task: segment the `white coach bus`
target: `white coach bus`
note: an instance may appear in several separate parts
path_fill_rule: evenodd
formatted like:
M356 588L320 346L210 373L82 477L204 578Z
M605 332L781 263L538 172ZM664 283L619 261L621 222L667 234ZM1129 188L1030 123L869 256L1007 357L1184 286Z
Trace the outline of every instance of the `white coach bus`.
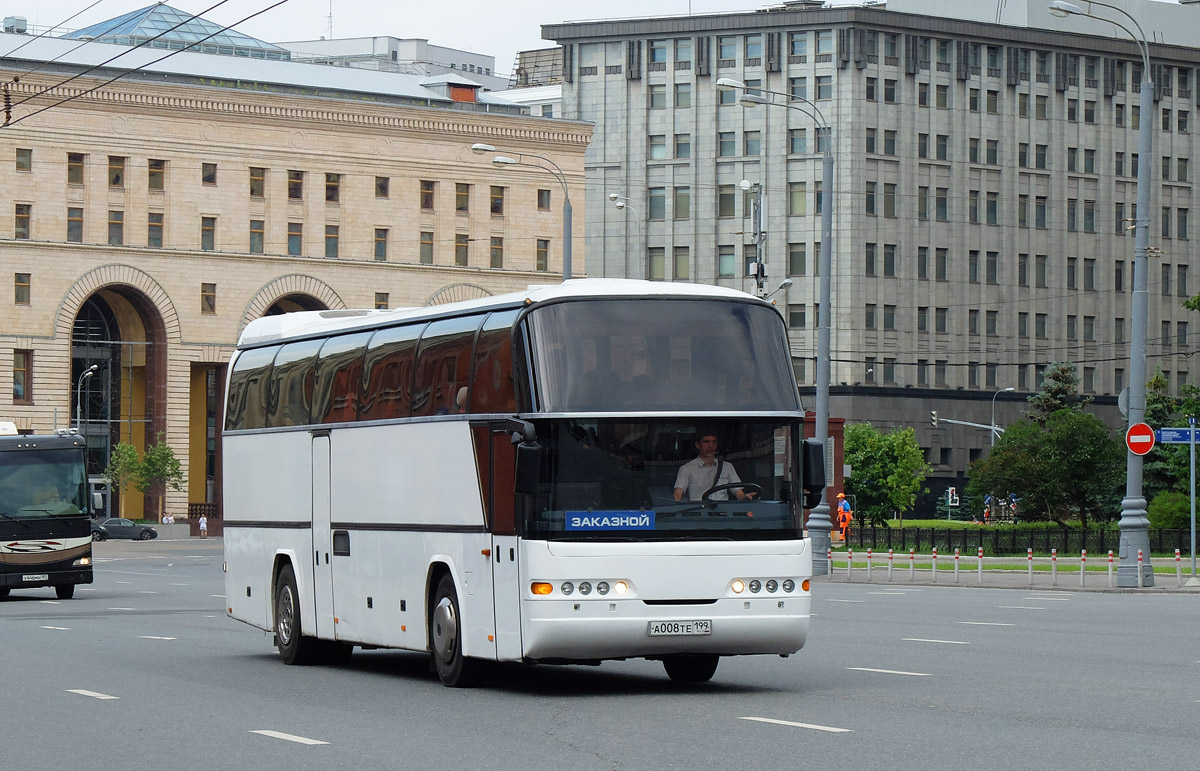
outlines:
M453 687L474 681L484 661L564 663L640 657L662 660L671 679L695 682L711 679L721 655L792 654L805 643L810 611L811 543L803 535L803 507L814 505L825 482L820 447L802 439L803 419L782 318L772 306L745 293L714 287L638 281L585 279L452 305L384 311L321 311L261 318L246 326L230 368L223 438L226 594L229 616L272 632L284 663L342 660L357 646L429 651L441 681Z

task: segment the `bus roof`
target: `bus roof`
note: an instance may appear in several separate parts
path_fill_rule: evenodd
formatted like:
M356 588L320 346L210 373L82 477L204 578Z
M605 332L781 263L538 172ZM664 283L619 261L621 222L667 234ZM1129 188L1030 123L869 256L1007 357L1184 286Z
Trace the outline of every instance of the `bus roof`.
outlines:
M238 348L249 348L291 339L332 334L405 322L528 305L566 298L581 297L688 297L726 299L754 302L766 302L747 293L729 288L680 282L664 282L630 279L607 279L574 279L551 285L530 285L523 291L433 306L408 307L385 310L336 310L296 312L259 318L249 323L240 336Z

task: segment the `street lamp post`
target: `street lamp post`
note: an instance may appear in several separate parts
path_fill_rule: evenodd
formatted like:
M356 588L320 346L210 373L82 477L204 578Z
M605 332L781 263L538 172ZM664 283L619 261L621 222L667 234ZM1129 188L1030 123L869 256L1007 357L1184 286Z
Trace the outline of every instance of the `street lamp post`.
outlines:
M563 214L563 280L572 279L572 210L566 176L560 167L548 157L529 153L518 153L516 158L498 155L493 158L492 163L499 167L517 165L529 166L541 169L551 174L561 185L564 193ZM476 142L469 147L474 154L481 155L498 152L494 146ZM526 160L528 158L540 160L549 166Z
M817 125L818 147L823 134L825 139L822 163L821 242L816 372L815 437L823 448L828 448L829 395L831 356L830 352L832 248L832 211L835 198L831 127L820 109L811 101L791 94L758 88L748 89L744 82L729 78L719 78L715 84L719 90L740 90L744 95L739 101L745 106L777 103L768 101L763 95L780 96L786 99L782 106L800 111L813 119ZM808 528L813 547L813 575L825 575L832 571L826 556L831 545L832 520L826 491L823 490L819 504L809 512Z
M1012 387L1007 387L997 391L993 396L992 401L992 407L990 427L991 439L991 446L994 448L997 431L995 412L996 397L1001 393L1008 392L1012 392L1016 389Z
M92 377L99 368L99 364L93 364L82 373L78 379L76 390L76 431L82 431L81 414L82 401L81 396L81 391L83 383L86 379Z
M1139 167L1137 179L1137 210L1133 267L1132 314L1129 369L1130 377L1127 417L1129 426L1142 422L1145 414L1146 344L1148 309L1147 283L1150 206L1150 164L1145 161L1152 158L1153 120L1153 86L1147 39L1136 19L1123 9L1107 3L1090 0L1087 6L1103 6L1124 15L1137 30L1136 34L1119 21L1086 12L1076 5L1062 0L1055 0L1048 5L1054 16L1080 15L1107 22L1125 31L1137 43L1143 62L1139 109ZM1117 586L1134 587L1139 585L1138 571L1142 571L1142 586L1154 586L1154 577L1149 558L1148 520L1143 489L1143 457L1127 450L1127 484L1119 522L1120 538L1119 544L1120 562L1117 572ZM1145 555L1144 563L1137 558L1140 553Z

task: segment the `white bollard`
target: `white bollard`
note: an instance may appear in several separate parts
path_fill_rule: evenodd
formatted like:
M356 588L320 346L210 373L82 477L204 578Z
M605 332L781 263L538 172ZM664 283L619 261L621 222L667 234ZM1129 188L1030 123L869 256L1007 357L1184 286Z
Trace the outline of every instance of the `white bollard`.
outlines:
M1137 563L1138 567L1138 579L1137 583L1139 589L1144 588L1143 558L1143 552L1140 548L1138 551Z
M1083 549L1081 552L1080 573L1080 585L1081 587L1085 586L1086 567L1087 555L1087 550Z
M983 580L983 563L984 551L981 545L978 549L978 562L977 566L978 578L978 583L982 584Z
M866 575L866 579L869 583L871 579L872 561L872 549L868 548L867 551Z
M1177 582L1179 587L1183 588L1183 582L1181 568L1181 558L1180 549L1176 548L1175 551L1175 559L1177 575Z
M932 582L936 582L937 570L937 548L935 545L932 549L931 578Z
M960 563L960 551L959 547L955 547L954 552L954 579L956 583L959 583L960 577L959 569Z
M890 583L892 579L893 565L893 549L889 548L888 553L888 582Z
M1051 564L1052 586L1057 586L1057 570L1056 572L1057 564L1057 549L1053 548L1051 550Z
M827 562L829 574L831 577L834 573L834 564L832 558L832 549L828 547L827 552Z
M1033 586L1033 552L1032 547L1028 547L1027 550L1028 575L1029 585Z
M853 552L852 548L847 548L847 581L852 581L852 570Z
M914 549L910 547L909 554L909 575L910 581L914 580L914 571L915 567L914 558Z
M1113 550L1108 550L1108 587L1113 588L1114 572L1113 574L1114 566L1114 559Z

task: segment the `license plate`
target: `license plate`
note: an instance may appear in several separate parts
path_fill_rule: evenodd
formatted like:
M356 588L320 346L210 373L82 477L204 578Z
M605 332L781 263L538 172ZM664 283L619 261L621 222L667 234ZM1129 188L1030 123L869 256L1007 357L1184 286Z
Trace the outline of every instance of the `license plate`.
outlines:
M711 620L691 620L689 621L651 621L648 625L648 636L696 636L711 635Z
M48 581L48 574L28 574L23 576L23 581L29 582L40 581Z

